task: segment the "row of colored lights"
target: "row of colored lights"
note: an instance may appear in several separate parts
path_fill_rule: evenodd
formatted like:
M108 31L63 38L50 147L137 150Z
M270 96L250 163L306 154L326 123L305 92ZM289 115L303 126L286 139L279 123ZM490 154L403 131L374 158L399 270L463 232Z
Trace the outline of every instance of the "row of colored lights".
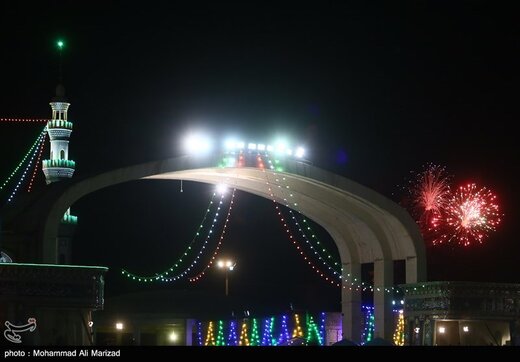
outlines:
M178 260L174 263L165 271L159 274L158 273L159 279L167 275L166 273L176 270L181 266L183 261L188 257L189 253L193 250L193 246L202 232L204 227L205 222L213 204L216 193L213 193L212 197L206 210L202 220L199 225L190 243L181 255ZM125 275L133 280L142 281L149 279L152 281L156 280L157 275L153 277L136 275L137 274L132 274L123 269L121 274ZM213 219L218 215L219 206L215 209L215 213L212 218ZM222 198L219 204L220 205L222 201Z
M227 227L231 214L232 206L234 203L236 189L234 189L231 197L230 206L220 235L219 240L215 249L207 265L196 275L188 279L191 283L199 280L204 276L206 272L211 266L215 260L218 255L222 242L223 242Z
M32 152L35 147L40 144L42 135L45 135L45 128L37 137L35 141L19 163L7 178L0 187L0 192L7 185L12 178L18 171L23 164L24 164L26 160Z
M152 276L141 276L134 274L130 273L123 269L122 274L133 280L141 282L154 282L156 281L169 282L178 280L188 275L188 274L195 266L200 258L202 254L205 250L208 243L210 239L213 234L213 230L218 220L219 212L221 208L225 194L223 193L220 200L213 219L203 243L198 253L192 261L190 265L186 267L183 271L177 274L172 276L171 273L180 265L176 264L167 270L159 274ZM228 212L232 207L231 200L230 202Z
M274 329L277 318L273 316L264 319L262 336L261 340L258 325L258 319L244 320L241 324L240 336L238 339L236 328L238 324L234 319L229 322L227 341L224 338L224 321L220 320L216 322L210 321L207 328L206 337L203 344L203 331L202 322L198 322L198 341L199 345L212 346L273 346L288 345L291 341L288 323L288 316L284 314L281 318L280 334L276 339L274 335ZM320 345L324 345L325 339L325 313L320 313L320 324L318 326L311 315L306 315L306 330L302 328L299 314L294 315L292 338L304 338L308 344L314 340ZM217 331L215 339L215 325L217 325Z
M20 178L15 187L8 198L8 202L11 202L25 179L27 173L33 164L33 162L37 154L41 144L45 142L45 138L46 136L45 132L42 132L39 136L38 141L37 139L38 145L38 147L34 147L34 150L31 157L24 170Z
M45 123L47 122L51 120L49 119L39 119L19 118L0 118L0 122L8 122L27 123Z
M43 151L44 150L45 142L41 142L38 155L33 172L28 186L27 191L28 192L30 193L32 190L33 184L36 176L39 169L40 162Z
M318 259L322 262L324 266L334 274L343 284L336 283L317 267L313 263L308 260L308 256L303 252L301 246L296 241L286 224L285 220L278 206L275 206L280 217L280 220L284 226L291 242L295 245L297 250L307 264L321 277L330 284L340 287L364 291L369 290L372 292L376 291L377 292L383 291L388 293L401 292L400 288L396 287L386 287L384 288L376 287L364 282L358 282L357 278L351 278L350 272L345 279L330 265L322 257L318 255ZM283 198L286 207L290 209L299 207L296 202L289 202L284 196ZM289 185L282 186L278 184L278 188L282 190L282 197L284 191L289 192L290 198L294 195L289 191L290 189ZM309 246L312 246L302 229L297 223L297 229L301 232ZM269 181L266 177L269 192L272 199L276 203ZM327 249L321 248L328 254L327 258L332 258L331 254L327 252ZM285 180L283 176L273 172L274 177L278 176ZM268 159L271 169L273 169L272 162ZM311 247L315 254L316 254L314 247ZM316 240L315 234L313 232L312 234ZM308 225L307 229L312 231ZM291 219L297 222L296 218ZM279 182L279 178L275 180Z
M239 324L237 320L232 320L227 323L228 337L224 339L225 327L226 323L221 319L216 322L210 321L207 324L206 337L203 343L203 322L197 322L198 344L208 346L273 346L290 345L291 341L297 338L305 339L306 343L309 344L316 340L318 345L325 345L326 333L325 334L326 314L323 312L319 314L319 325L314 321L314 317L309 314L305 314L305 330L302 326L301 318L299 314L294 314L292 321L292 333L289 333L290 327L288 322L290 318L286 315L282 315L281 318L273 316L263 319L263 326L262 337L260 340L259 318L246 319L242 320L241 326L240 337L237 337L237 333L236 329ZM370 342L374 337L375 325L374 308L373 306L362 305L363 319L362 345ZM404 321L403 310L393 311L398 313L396 329L393 336L394 344L398 346L404 345ZM274 335L276 325L279 325L279 333L277 339ZM215 326L217 326L217 335L215 339Z

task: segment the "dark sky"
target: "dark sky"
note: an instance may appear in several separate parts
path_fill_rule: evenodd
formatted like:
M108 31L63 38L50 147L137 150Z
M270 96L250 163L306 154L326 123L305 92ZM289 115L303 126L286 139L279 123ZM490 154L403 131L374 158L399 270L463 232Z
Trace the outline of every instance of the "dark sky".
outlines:
M63 55L64 81L71 106L68 117L75 123L68 154L77 162L77 175L88 175L117 167L179 155L179 142L185 131L200 126L215 134L240 133L247 139L269 139L282 132L307 145L310 160L316 165L357 181L399 202L396 187L428 161L444 165L457 183L470 180L496 191L505 216L500 227L483 246L462 250L450 247L428 248L429 279L520 282L516 259L520 249L514 229L519 199L517 191L517 133L512 130L518 118L518 57L520 46L515 11L495 2L471 1L418 1L371 4L319 1L306 3L222 2L209 5L204 2L94 2L43 1L30 4L4 0L0 6L1 85L0 117L50 117L49 102L57 82L58 54L53 44L60 36L67 42ZM152 272L169 264L194 233L213 188L202 184L186 183L181 195L178 182L138 182L109 188L88 196L72 207L79 219L72 260L77 263L110 266L108 293L132 289L116 275L120 267ZM340 294L309 272L285 237L269 202L241 192L237 194L237 217L232 221L224 252L238 259L234 290L235 294L285 292L284 301L323 299L322 303L338 303ZM40 131L38 125L2 124L0 130L0 174L5 178ZM215 272L198 286L217 293L223 290L223 277ZM168 288L196 288L182 283ZM44 188L43 174L39 174L39 188Z

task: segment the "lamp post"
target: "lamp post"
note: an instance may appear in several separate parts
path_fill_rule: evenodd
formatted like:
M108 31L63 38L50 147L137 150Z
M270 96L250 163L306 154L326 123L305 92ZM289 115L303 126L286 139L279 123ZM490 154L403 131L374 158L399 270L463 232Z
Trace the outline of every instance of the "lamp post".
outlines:
M227 298L229 291L228 272L233 270L236 264L236 263L231 260L227 259L225 260L219 260L217 263L218 268L223 269L224 269L225 273L225 294Z

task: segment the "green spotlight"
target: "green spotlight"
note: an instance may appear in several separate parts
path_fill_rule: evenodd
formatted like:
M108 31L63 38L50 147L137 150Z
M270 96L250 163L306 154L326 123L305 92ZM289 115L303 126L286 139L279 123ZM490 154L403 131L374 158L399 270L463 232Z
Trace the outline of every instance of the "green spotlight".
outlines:
M57 44L57 47L61 50L64 46L64 41L60 40L58 40L56 44Z

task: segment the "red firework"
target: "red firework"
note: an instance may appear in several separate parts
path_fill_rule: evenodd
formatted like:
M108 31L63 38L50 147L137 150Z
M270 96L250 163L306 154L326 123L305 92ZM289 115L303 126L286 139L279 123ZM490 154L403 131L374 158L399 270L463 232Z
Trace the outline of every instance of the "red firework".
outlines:
M414 208L414 212L422 229L424 233L438 227L435 222L439 219L442 209L446 206L450 190L449 183L449 177L446 172L444 167L432 164L427 164L424 169L411 183L410 191Z
M501 216L495 195L491 191L484 187L479 189L476 184L471 183L464 186L460 186L454 194L449 199L446 206L439 216L432 219L432 225L436 225L439 229L440 236L433 240L433 244L440 244L446 242L456 242L463 246L469 246L476 242L482 243L492 230L494 232L501 221Z

